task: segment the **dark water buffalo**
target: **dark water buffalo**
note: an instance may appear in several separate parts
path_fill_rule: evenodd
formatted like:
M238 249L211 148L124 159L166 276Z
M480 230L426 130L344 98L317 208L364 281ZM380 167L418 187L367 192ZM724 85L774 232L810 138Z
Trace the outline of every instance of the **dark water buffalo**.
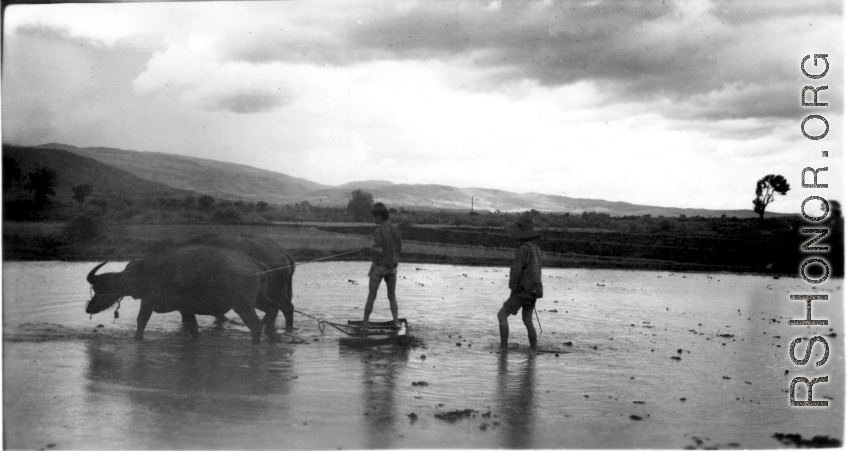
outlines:
M210 315L219 317L230 310L234 310L251 331L254 345L260 341L262 325L254 309L259 298L265 303L270 303L263 291L268 276L259 273L265 269L264 265L258 264L244 252L216 247L191 245L163 251L128 264L123 272L96 275L96 271L106 263L99 264L88 274L87 281L92 284L94 295L86 308L86 313L92 314L100 312L112 306L124 296L130 296L141 300L135 338L141 340L147 323L153 312L164 313L179 311L185 324L194 338L198 338L198 328L195 315Z
M237 235L233 236L219 235L212 235L193 239L192 243L229 249L240 250L267 267L267 297L272 302L268 303L261 299L257 299L256 308L266 313L263 319L266 334L273 340L279 340L276 333L276 320L279 310L282 310L286 325L286 330L290 331L293 327L293 291L292 287L295 264L294 258L272 239L264 237L249 235Z

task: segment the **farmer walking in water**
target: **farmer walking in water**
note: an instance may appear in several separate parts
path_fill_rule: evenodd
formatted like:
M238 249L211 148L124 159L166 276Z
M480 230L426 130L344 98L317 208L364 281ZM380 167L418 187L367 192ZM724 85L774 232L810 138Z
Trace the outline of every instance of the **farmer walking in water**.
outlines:
M373 258L369 273L369 292L365 308L362 329L364 334L368 329L368 322L381 281L385 280L387 288L387 295L393 320L393 324L395 328L399 327L398 320L398 307L395 293L399 255L402 250L402 239L400 231L397 226L389 222L389 211L383 203L377 202L372 207L371 211L377 226L374 232L374 246L362 248L372 253Z
M510 272L509 279L510 297L504 303L497 315L499 322L501 348L507 349L509 333L508 316L517 314L520 309L523 322L527 329L529 342L532 349L537 349L537 336L532 319L532 313L535 308L536 300L544 295L541 279L541 270L540 251L536 242L540 235L534 231L533 222L530 218L522 216L515 222L506 223L505 227L509 235L520 240Z

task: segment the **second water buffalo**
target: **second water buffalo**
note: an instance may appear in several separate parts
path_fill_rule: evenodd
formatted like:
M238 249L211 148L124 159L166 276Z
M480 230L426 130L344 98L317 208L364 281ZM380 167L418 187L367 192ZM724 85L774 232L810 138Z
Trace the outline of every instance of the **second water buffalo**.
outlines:
M209 235L193 239L191 243L243 251L258 262L266 266L267 282L266 294L271 303L267 303L258 298L256 308L266 313L263 319L266 335L275 342L280 340L276 331L276 320L279 309L283 313L287 331L291 331L293 327L293 279L296 263L293 257L271 238L243 234L241 235Z

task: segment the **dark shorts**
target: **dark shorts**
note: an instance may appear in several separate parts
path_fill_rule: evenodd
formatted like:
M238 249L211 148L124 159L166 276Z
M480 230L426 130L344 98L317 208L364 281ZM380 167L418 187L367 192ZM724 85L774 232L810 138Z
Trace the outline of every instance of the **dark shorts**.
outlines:
M375 278L380 280L384 279L388 280L389 279L396 278L397 274L397 267L390 268L386 267L379 266L373 263L368 274L369 278L373 279Z
M503 308L511 315L516 315L521 308L526 307L531 310L535 308L537 298L530 295L525 295L512 293L508 299L508 300L503 303Z

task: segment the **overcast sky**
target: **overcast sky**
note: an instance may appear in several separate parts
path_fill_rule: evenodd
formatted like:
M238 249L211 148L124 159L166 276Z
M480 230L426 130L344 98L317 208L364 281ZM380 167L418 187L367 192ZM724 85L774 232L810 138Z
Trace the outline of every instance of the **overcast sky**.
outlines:
M756 180L770 173L786 175L793 189L768 210L797 213L803 198L815 194L841 199L843 119L842 5L840 1L581 1L567 2L373 1L334 1L11 5L5 12L2 87L2 141L33 146L49 142L163 152L241 163L331 185L370 179L533 192L662 206L725 209L751 209ZM829 53L830 71L822 80L809 80L799 70L803 55ZM823 114L831 124L828 136L812 142L800 134L800 121L812 113ZM831 184L828 190L801 189L800 172L806 166L831 168L818 182ZM826 84L818 99L830 103L825 109L800 106L801 87ZM818 134L823 128L813 120L806 131ZM807 71L820 73L809 61Z

